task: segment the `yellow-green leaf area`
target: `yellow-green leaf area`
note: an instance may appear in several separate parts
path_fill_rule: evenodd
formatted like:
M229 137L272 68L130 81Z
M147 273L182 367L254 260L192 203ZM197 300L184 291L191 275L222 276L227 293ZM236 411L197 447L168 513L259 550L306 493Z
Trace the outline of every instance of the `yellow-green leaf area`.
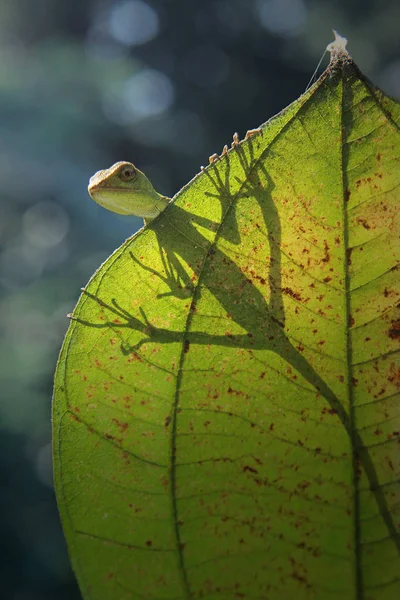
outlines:
M307 94L214 162L186 186L154 222L124 243L96 272L79 301L57 367L54 404L54 445L56 490L67 543L85 600L307 599L392 600L400 596L399 389L399 290L400 106L365 79L347 54L341 53Z

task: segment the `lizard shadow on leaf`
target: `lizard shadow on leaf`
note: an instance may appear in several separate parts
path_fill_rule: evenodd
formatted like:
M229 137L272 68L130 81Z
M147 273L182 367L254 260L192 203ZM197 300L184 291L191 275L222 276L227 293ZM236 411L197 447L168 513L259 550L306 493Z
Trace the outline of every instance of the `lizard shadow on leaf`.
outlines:
M236 153L243 172L243 177L234 176L239 189L235 192L231 190L230 155L225 157L224 177L216 167L205 172L216 192L205 192L221 202L221 220L212 242L202 235L196 225L215 231L215 222L190 213L174 203L168 206L161 217L163 225L157 225L157 221L150 226L156 234L165 275L153 268L142 264L130 252L131 262L159 278L171 291L157 295L157 299L169 296L191 299L185 331L175 331L154 326L140 307L141 320L132 315L114 299L108 304L92 293L84 292L112 315L101 323L90 323L79 318L75 319L81 324L94 327L109 327L120 337L122 354L138 353L144 344L179 342L186 353L192 344L226 346L246 349L250 352L261 349L266 349L276 353L299 372L326 400L338 416L353 444L356 459L362 465L390 535L400 550L400 541L371 457L358 432L353 429L349 417L343 405L326 382L306 359L284 330L285 319L281 279L281 229L279 215L272 196L274 182L262 162L263 154L255 160L253 148L254 140L249 139L247 156L242 146L236 146ZM224 238L237 246L241 241L235 211L239 201L250 197L258 201L264 222L261 226L269 243L270 258L269 267L265 265L265 279L268 279L270 293L268 301L245 271L218 246L218 238ZM228 331L214 334L193 330L191 325L204 286L213 295L226 312L227 318L232 320L244 330L243 334L234 334ZM128 329L141 333L141 339L131 344L127 336L121 332ZM178 257L191 267L194 274L193 282ZM223 226L229 219L229 227ZM165 247L167 256L162 255ZM265 151L270 152L271 144Z
M157 294L155 298L159 299L164 297L173 296L184 299L192 296L193 285L187 273L175 253L171 250L165 250L159 246L160 255L165 275L139 261L130 250L129 255L132 260L145 271L152 274L158 278L167 286L170 288L170 291Z

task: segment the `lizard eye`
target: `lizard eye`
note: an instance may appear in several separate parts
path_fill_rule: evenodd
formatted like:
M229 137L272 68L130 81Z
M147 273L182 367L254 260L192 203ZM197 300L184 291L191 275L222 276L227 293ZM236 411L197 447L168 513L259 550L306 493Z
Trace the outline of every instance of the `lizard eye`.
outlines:
M135 178L136 174L135 168L127 166L123 167L119 175L121 180L125 181L129 181Z

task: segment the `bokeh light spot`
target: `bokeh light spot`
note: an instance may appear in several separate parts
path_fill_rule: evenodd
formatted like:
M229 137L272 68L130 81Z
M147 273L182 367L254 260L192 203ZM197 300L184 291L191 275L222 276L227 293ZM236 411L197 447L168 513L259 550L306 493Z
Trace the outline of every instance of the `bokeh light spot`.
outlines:
M152 69L143 69L132 76L118 89L114 89L104 97L104 110L108 118L117 123L122 124L127 124L139 121L145 118L158 115L167 110L173 103L175 94L173 85L171 81L166 75L159 71Z
M43 249L53 248L61 243L67 234L69 229L69 219L67 213L62 207L51 201L44 201L36 204L28 209L22 217L22 225L24 238L33 246Z
M141 0L127 0L129 1L119 3L111 9L109 21L109 29L112 36L121 43L127 46L135 46L144 44L155 38L159 32L159 18L157 12L145 2Z

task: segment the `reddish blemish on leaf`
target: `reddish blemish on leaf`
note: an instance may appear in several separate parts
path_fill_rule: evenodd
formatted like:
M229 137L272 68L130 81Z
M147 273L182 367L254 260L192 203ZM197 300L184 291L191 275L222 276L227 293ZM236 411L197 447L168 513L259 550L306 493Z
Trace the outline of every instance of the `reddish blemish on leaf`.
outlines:
M334 415L336 414L336 410L332 408L324 407L323 408L321 412L323 413L321 414L327 414Z
M322 262L326 263L330 261L329 246L327 240L324 240L324 257L322 258Z
M400 388L400 368L397 368L395 364L393 363L392 363L389 371L388 380L395 385L395 386Z
M369 224L367 223L366 219L362 218L363 217L358 217L356 220L356 222L360 224L367 230L369 230L371 228Z
M301 295L297 292L288 287L284 287L286 288L282 288L282 292L290 296L296 300L300 302L302 301Z
M388 332L389 337L392 339L398 339L400 336L400 320L398 320L394 322L393 321L391 327Z
M121 433L125 433L128 428L128 423L124 422L122 422L116 418L112 418L112 422L120 429Z
M253 468L248 465L247 465L242 468L243 472L250 472L256 474L259 472L257 470Z

